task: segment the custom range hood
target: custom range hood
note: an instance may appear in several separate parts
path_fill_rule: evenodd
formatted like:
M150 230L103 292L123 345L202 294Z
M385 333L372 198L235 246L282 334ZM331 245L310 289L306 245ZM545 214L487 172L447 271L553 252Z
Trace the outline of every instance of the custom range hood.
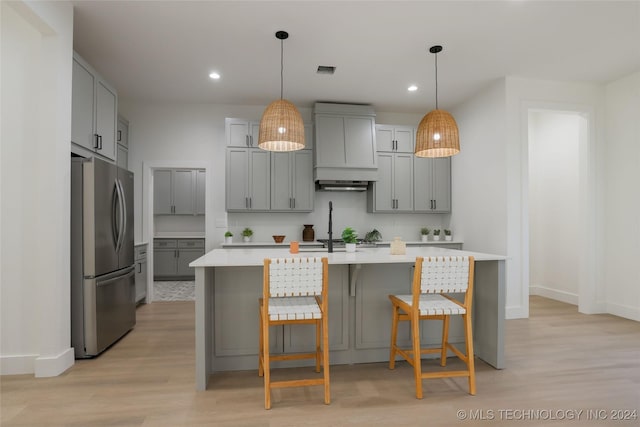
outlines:
M334 191L366 191L370 181L378 180L378 170L375 125L375 113L371 105L342 104L319 102L314 105L315 137L314 176L317 190Z

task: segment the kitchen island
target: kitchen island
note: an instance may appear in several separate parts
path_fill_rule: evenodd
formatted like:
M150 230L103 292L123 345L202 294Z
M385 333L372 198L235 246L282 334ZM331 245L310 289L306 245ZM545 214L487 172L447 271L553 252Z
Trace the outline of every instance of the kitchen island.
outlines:
M504 367L505 256L433 247L408 247L405 255L391 255L389 248L359 249L356 253L316 251L291 255L285 247L274 249L215 249L189 264L196 272L196 389L205 391L211 375L219 371L257 369L258 335L258 300L262 292L262 267L264 258L296 256L327 256L329 263L329 315L330 359L332 364L345 364L388 361L391 320L391 306L387 294L410 293L412 269L416 256L470 255L475 257L475 280L473 313L475 350L477 357L499 369ZM308 351L315 339L313 331L302 325L297 328L282 327L274 330L272 352L289 352ZM436 345L440 339L440 329L436 322L429 322L434 324L421 329L423 343ZM450 342L462 342L461 324L451 322ZM409 327L399 330L399 342L409 343ZM290 361L278 366L295 366L308 361Z

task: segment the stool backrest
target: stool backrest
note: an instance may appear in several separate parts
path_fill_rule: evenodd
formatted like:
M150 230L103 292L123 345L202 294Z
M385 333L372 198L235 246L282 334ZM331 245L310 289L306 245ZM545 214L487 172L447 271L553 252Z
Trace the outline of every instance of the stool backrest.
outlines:
M437 257L425 257L421 264L420 289L420 293L465 293L470 285L470 276L469 272L470 268L470 262L473 262L473 257L463 256L439 256ZM418 268L418 262L415 267Z
M269 296L274 297L301 296L320 296L323 292L323 258L319 257L308 257L304 258L275 258L265 260L265 266L268 270Z

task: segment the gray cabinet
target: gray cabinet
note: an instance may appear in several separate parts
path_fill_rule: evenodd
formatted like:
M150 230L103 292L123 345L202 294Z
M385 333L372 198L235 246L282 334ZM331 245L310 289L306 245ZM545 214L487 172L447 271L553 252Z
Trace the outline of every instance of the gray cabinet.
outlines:
M90 65L74 52L72 70L72 119L71 142L78 146L100 155L112 161L116 161L116 129L117 107L117 93L114 88L105 81Z
M129 132L129 124L127 120L119 116L117 122L117 134L116 132L117 151L116 164L124 169L128 169L128 162Z
M227 141L227 146L232 147L251 147L258 148L259 125L259 121L253 121L235 118L225 118L225 129Z
M193 268L189 267L189 263L204 255L204 239L154 239L154 280L193 280L195 277L195 272Z
M292 152L275 152L271 153L271 211L288 211L309 212L313 210L314 192L312 150L301 150Z
M140 245L136 245L135 250L135 299L136 303L141 303L146 298L147 284L147 244L142 244Z
M374 182L372 191L368 192L368 211L373 212L413 212L413 153L398 153L378 152L378 181Z
M270 152L255 148L228 147L226 155L226 210L231 212L236 211L266 211L270 209Z
M393 152L413 153L414 149L414 128L409 126L399 126L376 124L376 143L378 151Z
M194 169L158 169L154 171L154 215L195 215L204 214L204 201L199 198L204 198L205 192L204 186L205 182L205 171Z
M368 179L375 180L377 173L377 156L375 126L375 115L371 106L319 103L315 103L315 148L314 180L353 179L353 169L359 169L357 179Z
M451 211L451 168L450 158L426 158L414 157L414 188L415 212L440 213L446 213Z

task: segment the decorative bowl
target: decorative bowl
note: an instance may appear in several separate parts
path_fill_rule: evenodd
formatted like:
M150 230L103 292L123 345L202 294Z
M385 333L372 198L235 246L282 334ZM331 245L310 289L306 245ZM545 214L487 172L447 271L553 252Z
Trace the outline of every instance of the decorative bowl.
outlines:
M274 235L272 236L276 244L277 243L282 243L284 241L285 235Z

